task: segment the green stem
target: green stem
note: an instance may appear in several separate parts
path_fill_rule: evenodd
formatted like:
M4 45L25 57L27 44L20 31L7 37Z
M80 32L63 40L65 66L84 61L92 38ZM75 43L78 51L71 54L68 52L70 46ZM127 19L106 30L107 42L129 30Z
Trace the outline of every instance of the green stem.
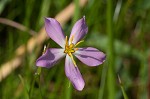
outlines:
M126 93L121 80L118 74L118 79L120 86L121 90L123 94L124 99L128 99L128 97Z
M65 99L71 99L72 93L71 95L72 91L72 86L70 80L69 82L67 78L66 82L66 86Z
M22 78L22 76L19 74L18 76L19 76L20 79L22 84L24 88L25 87L25 91L28 96L26 97L27 99L29 99L29 95L28 92L29 92L27 85L25 83L24 79ZM28 98L27 97L28 97Z
M142 57L141 55L141 60L139 72L139 81L141 85L140 84L138 91L139 89L138 93L138 97L143 98L144 96L148 96L148 91L146 90L147 88L148 76L145 75L148 75L149 72L147 68L148 68L148 60L147 62L148 58L148 55L150 54L146 53L146 47L147 49L146 44L144 39L145 39L144 35L145 36L144 28L147 20L146 17L149 13L150 11L150 10L147 10L144 15L142 19L140 20L142 21L141 24L141 30L138 32L140 33L139 38L141 39L139 39L141 43L142 47L141 45L142 50L141 51L142 55L141 53ZM149 98L147 97L146 97L144 98Z
M42 99L43 99L42 91L41 86L41 81L40 83L41 76L39 76L39 81L38 79L39 85L40 92L41 98Z
M109 40L108 41L108 48L107 52L108 66L108 77L107 81L108 93L108 99L115 99L115 92L116 94L115 89L115 83L114 68L115 61L114 52L114 35L112 27L112 18L113 20L112 15L112 0L107 0L107 14L106 12L107 16L106 14L107 18L107 31Z
M123 86L121 85L120 85L123 95L124 99L128 99L128 98L125 91Z
M33 78L31 85L29 92L29 99L31 99L32 92L34 88L35 78L34 76L34 80Z
M106 76L108 68L106 65L104 65L102 71L101 80L100 84L99 93L98 99L103 99L103 98L105 87Z
M31 85L29 92L29 98L31 99L33 88L34 90L34 85L37 78L40 76L41 72L41 67L38 67L33 79Z

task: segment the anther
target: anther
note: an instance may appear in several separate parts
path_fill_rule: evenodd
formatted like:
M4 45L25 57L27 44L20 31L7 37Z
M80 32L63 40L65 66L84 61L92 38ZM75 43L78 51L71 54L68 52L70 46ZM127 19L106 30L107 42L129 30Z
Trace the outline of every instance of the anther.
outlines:
M79 42L75 44L75 47L79 45L81 43L85 41L83 40L79 41Z
M41 54L45 54L47 48L45 44L44 46L43 53Z
M68 46L68 40L67 35L65 41L66 41L66 45L64 46Z
M71 44L74 38L74 35L72 35L70 39Z
M69 48L74 48L74 44L72 42L69 46Z
M74 48L75 51L79 50L77 49L79 48Z

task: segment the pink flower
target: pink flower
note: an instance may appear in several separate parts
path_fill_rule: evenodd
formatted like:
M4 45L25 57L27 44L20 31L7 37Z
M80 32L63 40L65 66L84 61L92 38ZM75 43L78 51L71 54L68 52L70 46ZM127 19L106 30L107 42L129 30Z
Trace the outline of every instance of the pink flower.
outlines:
M65 63L65 71L66 75L76 89L80 91L84 88L85 83L79 70L75 61L74 60L74 56L76 56L80 61L89 66L97 66L101 64L105 61L105 54L97 49L92 47L78 48L77 47L78 44L82 42L83 42L83 37L87 34L88 30L88 28L85 21L85 17L83 17L75 23L71 32L69 40L67 36L65 37L62 29L58 21L52 18L45 18L45 28L47 33L49 37L62 47L63 48L50 48L46 50L45 54L38 58L36 62L36 65L42 67L50 68L61 59L66 56Z

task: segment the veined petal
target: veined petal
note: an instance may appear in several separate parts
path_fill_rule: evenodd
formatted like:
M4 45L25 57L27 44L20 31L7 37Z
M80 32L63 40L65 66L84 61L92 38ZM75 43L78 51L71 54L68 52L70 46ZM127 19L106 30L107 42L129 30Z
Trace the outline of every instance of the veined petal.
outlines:
M62 47L66 46L65 45L65 37L62 29L59 22L53 18L45 18L45 28L47 33L49 37Z
M53 66L55 64L62 58L66 55L63 53L64 49L52 48L50 48L46 50L45 54L44 54L38 58L36 62L36 66L49 68Z
M73 27L70 35L70 40L73 36L73 40L72 43L76 44L78 42L82 39L83 39L83 37L87 34L88 30L88 28L85 21L85 15L84 17L77 21Z
M89 47L85 47L87 48L79 48L74 54L80 61L89 66L97 66L101 64L105 61L106 55L102 52L95 48Z
M76 90L77 89L79 91L81 91L84 87L85 83L79 70L77 66L75 67L71 59L68 55L66 55L65 66L65 71L66 75L68 78L72 83Z

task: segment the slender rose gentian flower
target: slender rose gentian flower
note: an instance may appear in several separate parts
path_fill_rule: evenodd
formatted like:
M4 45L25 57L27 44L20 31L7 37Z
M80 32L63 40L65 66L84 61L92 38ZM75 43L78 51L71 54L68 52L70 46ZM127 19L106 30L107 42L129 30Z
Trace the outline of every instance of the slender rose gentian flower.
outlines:
M63 48L51 48L47 49L45 53L37 59L36 64L38 66L43 67L50 68L58 61L64 57L66 57L65 62L65 73L68 78L76 89L80 91L84 88L85 83L80 72L74 58L75 55L80 61L89 66L97 66L101 64L105 61L105 54L97 49L92 47L78 48L77 47L82 41L83 43L83 37L87 34L88 30L88 28L85 21L85 17L83 17L75 23L71 32L69 39L68 38L67 36L65 37L62 29L58 21L52 18L45 18L45 28L47 33L49 37L62 47Z

